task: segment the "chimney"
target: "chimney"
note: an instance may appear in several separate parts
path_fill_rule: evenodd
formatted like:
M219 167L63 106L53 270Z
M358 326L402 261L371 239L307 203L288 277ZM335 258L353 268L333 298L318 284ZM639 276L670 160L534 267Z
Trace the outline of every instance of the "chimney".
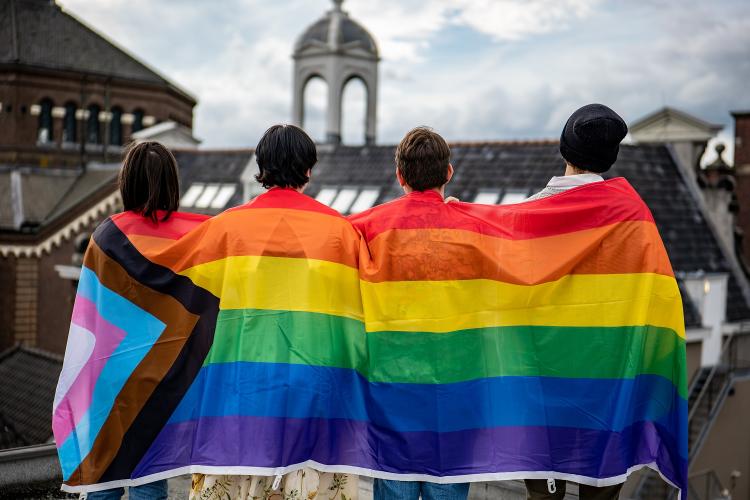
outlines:
M735 132L734 167L736 179L736 195L739 202L737 221L738 231L741 238L741 256L746 266L750 263L750 141L750 110L746 111L736 111L731 113L734 118Z
M736 185L734 169L727 164L723 157L725 147L722 143L715 146L717 156L716 160L698 172L697 181L702 191L708 213L712 220L726 248L733 252L736 248L735 235L735 215L738 210L738 203L735 189Z

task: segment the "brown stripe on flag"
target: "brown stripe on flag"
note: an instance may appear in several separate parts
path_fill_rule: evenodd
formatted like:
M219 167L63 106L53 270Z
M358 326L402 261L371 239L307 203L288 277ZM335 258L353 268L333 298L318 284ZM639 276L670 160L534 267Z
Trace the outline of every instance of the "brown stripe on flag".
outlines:
M122 267L103 252L92 238L83 264L94 271L101 283L162 321L166 326L160 337L136 368L117 397L113 408L92 445L92 449L66 483L71 486L97 483L117 454L125 434L147 401L169 370L189 338L199 318L185 309L179 301L168 295L158 292L135 281Z

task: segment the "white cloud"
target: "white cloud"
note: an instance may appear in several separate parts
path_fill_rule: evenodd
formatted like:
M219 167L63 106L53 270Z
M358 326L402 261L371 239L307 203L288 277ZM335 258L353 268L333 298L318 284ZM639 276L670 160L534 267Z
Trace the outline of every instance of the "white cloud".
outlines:
M529 36L562 30L568 27L571 20L584 18L590 14L599 0L463 0L459 2L460 7L456 8L453 22L466 25L499 41L508 40L516 41Z
M750 75L750 21L746 0L719 0L708 5L698 0L625 2L598 0L409 0L391 1L347 0L343 7L372 32L381 48L378 137L381 142L394 142L416 124L430 124L452 139L500 139L557 136L568 114L583 103L598 101L611 105L630 122L665 104L681 108L706 120L729 124L728 110L750 107L750 95L745 92ZM329 0L270 2L258 0L186 1L116 0L58 0L71 10L199 98L194 128L207 147L252 145L270 124L291 119L291 53L296 37L330 7Z

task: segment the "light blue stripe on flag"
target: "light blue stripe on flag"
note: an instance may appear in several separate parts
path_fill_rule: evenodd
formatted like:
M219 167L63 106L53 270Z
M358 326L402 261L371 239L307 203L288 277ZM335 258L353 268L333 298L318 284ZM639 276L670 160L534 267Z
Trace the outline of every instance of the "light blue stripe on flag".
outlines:
M64 479L67 480L90 451L93 443L112 409L116 398L135 369L149 351L164 330L166 325L154 316L101 284L94 272L83 266L77 293L95 303L101 317L125 331L126 335L105 364L98 379L90 382L95 384L91 405L76 427L58 449Z

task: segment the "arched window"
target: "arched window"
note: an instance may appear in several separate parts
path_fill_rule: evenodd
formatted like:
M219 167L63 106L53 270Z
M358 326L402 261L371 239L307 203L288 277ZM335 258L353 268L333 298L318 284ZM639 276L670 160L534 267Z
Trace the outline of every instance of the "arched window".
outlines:
M45 98L40 103L40 109L37 141L42 144L45 144L54 142L53 129L53 120L52 113L53 103L51 99Z
M133 133L140 131L144 128L143 123L143 119L145 114L142 109L138 109L133 112L133 118L132 129L131 129Z
M113 107L111 111L111 119L109 127L109 144L119 146L121 146L123 142L122 125L122 118L123 112L122 108L118 107Z
M328 84L322 77L314 76L306 82L303 92L303 127L313 140L317 142L325 142L327 130L326 118L326 112L328 97Z
M77 143L77 122L76 115L77 107L74 102L69 102L65 104L65 112L63 120L63 130L62 143Z
M362 79L356 77L351 79L345 84L342 97L342 144L361 145L366 143L367 97L367 89Z
M92 104L87 107L88 113L86 132L86 142L90 144L101 144L101 140L99 116L101 109L99 105L95 104Z

